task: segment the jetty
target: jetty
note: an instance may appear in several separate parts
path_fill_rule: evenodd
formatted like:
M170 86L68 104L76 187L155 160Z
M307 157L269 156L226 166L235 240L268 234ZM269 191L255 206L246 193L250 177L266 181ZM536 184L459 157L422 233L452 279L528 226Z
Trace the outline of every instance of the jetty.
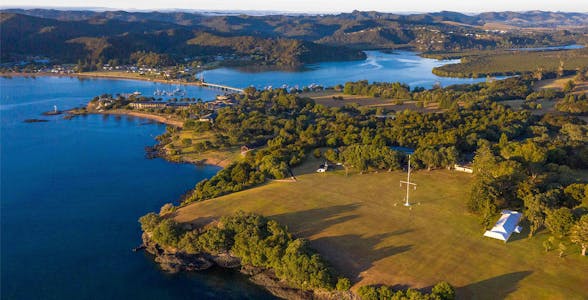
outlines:
M244 93L244 90L239 88L229 86L218 84L210 83L202 81L197 84L204 87L205 87L217 89L224 91L240 93Z

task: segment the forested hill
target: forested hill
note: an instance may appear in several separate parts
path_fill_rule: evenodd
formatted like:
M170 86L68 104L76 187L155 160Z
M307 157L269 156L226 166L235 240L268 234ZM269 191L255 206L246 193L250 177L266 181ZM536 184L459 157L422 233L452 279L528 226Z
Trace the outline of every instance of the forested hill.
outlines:
M194 57L218 56L229 57L242 60L244 64L248 62L254 62L259 64L295 66L300 64L321 61L362 59L366 56L360 51L338 46L321 45L313 42L293 39L236 35L217 34L205 31L199 26L185 26L174 23L151 20L126 21L112 18L96 18L65 21L11 13L0 13L0 35L2 47L2 62L14 61L30 56L43 56L63 62L75 63L81 60L95 63L115 60L119 63L132 62L135 53L152 53L168 57L160 61L170 63L181 62Z
M81 59L106 61L114 58L123 61L129 60L130 54L139 51L153 52L180 60L208 55L236 55L240 65L252 60L257 64L293 65L315 61L359 59L364 56L356 50L408 47L421 51L450 51L547 46L578 43L588 43L588 14L580 13L527 12L523 13L511 12L484 13L476 15L469 15L453 12L445 12L405 15L386 13L357 11L332 15L265 15L261 16L208 14L185 12L65 11L37 9L30 10L13 9L1 11L1 23L2 61L21 55L41 55L68 61Z

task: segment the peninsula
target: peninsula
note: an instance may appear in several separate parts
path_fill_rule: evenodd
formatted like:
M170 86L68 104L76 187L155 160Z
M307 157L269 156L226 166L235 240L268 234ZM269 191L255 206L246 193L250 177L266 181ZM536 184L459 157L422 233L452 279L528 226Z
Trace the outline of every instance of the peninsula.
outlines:
M88 111L135 113L166 116L183 122L182 126L172 126L158 138L160 153L170 160L203 162L209 154L222 153L226 158L223 169L211 178L198 183L193 190L184 196L179 208L167 203L159 213L142 218L144 244L164 269L173 271L205 269L213 265L242 268L256 282L278 296L288 298L342 298L392 292L389 288L401 283L420 290L395 290L403 295L439 295L443 289L464 298L481 293L501 298L511 292L513 297L531 297L548 294L554 297L579 296L587 292L581 283L588 267L579 255L581 243L571 234L558 235L552 214L577 214L586 204L581 192L587 188L586 163L578 153L585 151L586 143L581 133L587 126L576 122L578 114L568 112L567 103L578 105L586 101L581 75L570 79L576 82L571 90L555 87L529 75L496 81L414 91L400 83L347 82L339 92L329 87L320 93L339 93L341 100L319 103L300 91L246 89L242 92L208 103L183 100L161 103L145 97L98 97L88 104ZM540 209L548 216L539 221L529 215L521 237L506 248L482 237L484 230L492 225L501 208L528 210L533 200L523 189L533 188L537 196L557 193L560 200ZM397 148L413 148L412 166L418 187L410 207L404 207L402 192L388 183L403 180L407 156ZM300 258L286 256L294 245L316 248L317 270L281 270L287 259L307 260L315 257L312 250L296 250ZM550 235L559 236L557 242L566 247L564 260L542 247L554 242ZM450 170L465 162L473 163L474 175ZM260 232L256 239L238 240L242 230ZM280 235L288 237L283 245L274 244L276 231L271 226L282 228ZM264 253L267 244L277 256L250 257L251 253ZM326 173L316 173L316 167L325 161L331 166ZM566 151L569 155L550 157L551 147ZM532 172L544 173L545 179L531 183ZM585 217L560 226L580 227ZM503 253L503 263L491 262L496 253ZM363 105L354 95L373 97ZM232 227L233 222L251 224L252 228ZM568 274L565 280L559 280L550 274ZM471 247L482 247L488 251L470 252ZM406 108L404 101L414 103L414 111ZM374 105L378 101L392 103L384 107ZM527 100L515 107L510 105L522 98ZM297 181L278 182L293 175ZM319 276L320 280L299 278ZM480 263L488 267L480 273ZM459 274L448 271L460 267ZM545 229L532 222L543 222ZM565 142L556 146L554 140Z

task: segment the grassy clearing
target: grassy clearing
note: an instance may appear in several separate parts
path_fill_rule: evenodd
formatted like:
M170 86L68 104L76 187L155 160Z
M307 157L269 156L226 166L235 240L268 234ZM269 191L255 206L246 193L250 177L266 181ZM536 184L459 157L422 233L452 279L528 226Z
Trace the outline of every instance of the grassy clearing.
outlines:
M195 145L204 142L209 141L213 142L215 138L213 132L200 133L192 131L180 131L178 134L179 137L170 144L165 146L169 159L193 163L209 164L224 167L228 166L229 164L242 158L240 147L233 147L221 149L213 149L201 151L197 151ZM184 144L184 140L191 140L191 145Z
M552 113L557 112L555 108L557 101L541 99L539 100L535 100L536 104L541 104L541 109L534 109L530 110L531 114L536 115L543 115L547 113ZM525 109L521 106L527 102L524 100L508 100L504 101L501 101L500 104L509 106L514 110L520 110Z
M577 81L573 78L576 76L567 76L562 78L542 80L536 85L535 90L550 88L559 90L563 90L564 85L570 80L574 81L575 85L573 92L575 94L588 93L588 81Z
M564 69L571 72L588 65L588 50L584 49L576 50L546 51L505 51L494 54L489 54L486 52L480 52L480 55L474 55L466 56L460 63L441 66L433 69L433 73L442 76L473 77L479 77L489 75L493 76L498 75L509 75L527 73L536 71L540 66L546 72L556 72L560 66L560 62L564 62Z
M385 284L398 287L428 288L440 280L446 280L457 287L460 298L498 299L507 297L514 299L580 299L588 295L586 276L588 272L588 259L579 256L577 247L569 245L567 255L560 259L555 250L545 254L541 243L549 236L544 232L532 239L527 239L525 230L507 243L482 237L483 232L476 218L466 211L464 203L471 177L467 174L448 171L416 172L413 177L418 186L410 198L416 203L409 209L401 205L405 190L399 187L398 181L405 178L405 173L399 172L344 176L343 170L332 172L297 175L298 181L294 183L273 183L249 190L179 208L175 217L177 221L202 225L222 215L229 214L239 209L263 214L289 226L290 230L299 236L308 238L313 246L338 270L356 281L355 288L367 284Z
M402 111L406 109L423 112L428 111L440 111L434 102L426 107L417 107L414 101L392 99L355 95L349 95L331 90L327 91L313 92L304 93L300 96L312 98L317 103L329 107L342 107L351 104L356 104L360 106L375 107L380 107L387 111ZM343 97L342 101L338 99L333 99L333 97Z

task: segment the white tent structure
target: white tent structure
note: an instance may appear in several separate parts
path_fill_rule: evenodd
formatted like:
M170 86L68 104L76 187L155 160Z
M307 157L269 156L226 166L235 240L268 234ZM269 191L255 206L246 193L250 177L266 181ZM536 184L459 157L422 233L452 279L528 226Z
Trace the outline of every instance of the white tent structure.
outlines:
M518 224L522 216L519 212L507 210L503 210L500 218L492 229L485 232L484 236L501 240L505 242L509 239L513 232L520 233L522 229Z

